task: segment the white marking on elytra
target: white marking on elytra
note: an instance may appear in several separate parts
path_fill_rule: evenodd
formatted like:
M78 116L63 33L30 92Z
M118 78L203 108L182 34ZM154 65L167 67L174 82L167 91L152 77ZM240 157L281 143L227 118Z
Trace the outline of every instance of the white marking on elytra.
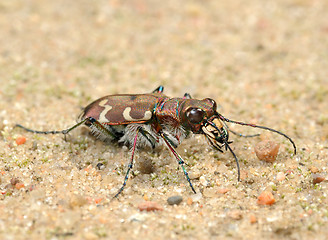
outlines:
M135 121L146 120L150 120L152 116L152 115L151 111L146 111L144 112L144 116L142 118L136 119L132 117L131 117L130 113L131 111L131 107L127 107L123 112L123 116L125 120L130 121Z
M99 116L99 120L97 121L102 122L108 122L108 118L107 120L106 115L112 108L112 106L108 105L105 104L109 101L106 99L102 100L100 103L99 101L99 106L106 108L101 112Z

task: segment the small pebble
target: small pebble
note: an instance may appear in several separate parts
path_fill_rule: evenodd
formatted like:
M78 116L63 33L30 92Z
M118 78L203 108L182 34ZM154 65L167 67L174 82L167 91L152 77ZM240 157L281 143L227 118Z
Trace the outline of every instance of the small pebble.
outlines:
M321 183L321 182L325 180L325 177L320 174L314 173L316 174L312 174L313 180L313 184Z
M250 223L253 224L257 222L257 219L255 215L253 214L251 214L249 218Z
M157 202L148 201L144 201L146 202L143 202L138 205L138 209L141 211L162 211L163 209L162 205L161 207Z
M224 194L230 191L230 189L226 188L222 188L217 191L217 192L221 194Z
M203 176L202 175L199 179L201 184L205 187L209 185L209 184L205 177Z
M313 166L312 166L308 169L313 173L318 173L319 171L319 169L317 167Z
M177 195L175 196L170 197L167 199L167 203L170 205L177 205L181 203L183 199L182 196Z
M268 191L263 191L258 198L257 204L262 205L271 205L275 203L275 200L272 193Z
M187 204L190 205L194 204L193 203L193 199L189 197L187 200Z
M19 136L21 137L17 137L16 142L17 145L20 145L25 143L26 142L26 138L23 136Z
M201 172L197 169L193 170L193 171L189 173L189 177L191 180L195 180L200 178L201 176Z
M21 182L19 182L15 184L15 188L19 190L20 189L25 187L25 185Z
M248 177L248 172L244 170L241 170L240 173L240 177L242 181L246 180Z
M149 201L149 198L147 194L145 194L144 193L143 198L145 201Z
M281 146L273 141L267 140L266 140L259 142L255 147L255 151L256 155L258 158L260 160L268 162L274 162L276 159L279 149L279 146Z
M98 163L96 166L98 170L103 170L105 167L106 166L102 163Z
M281 181L285 180L286 177L284 173L282 172L278 172L276 178L277 181Z
M202 199L202 195L199 191L198 193L192 195L191 198L193 202L198 202Z
M97 204L98 204L104 199L100 198L97 198L93 201Z
M217 186L220 186L221 184L220 180L218 179L215 180Z

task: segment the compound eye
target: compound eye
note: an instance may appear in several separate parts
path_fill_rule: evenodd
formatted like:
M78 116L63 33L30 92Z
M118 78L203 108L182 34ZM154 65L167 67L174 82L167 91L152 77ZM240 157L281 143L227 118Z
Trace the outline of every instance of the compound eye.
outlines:
M190 123L197 124L198 124L203 120L205 113L202 109L196 108L192 108L188 110L186 115Z

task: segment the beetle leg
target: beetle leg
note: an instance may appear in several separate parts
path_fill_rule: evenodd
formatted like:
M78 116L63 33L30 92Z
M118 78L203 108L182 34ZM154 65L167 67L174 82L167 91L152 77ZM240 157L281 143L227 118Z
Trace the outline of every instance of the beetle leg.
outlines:
M171 151L175 157L182 169L193 192L196 193L196 192L192 184L188 174L184 167L185 162L183 160L179 154L178 154L170 143L166 135L162 132L159 133L162 138L166 144L166 145Z
M83 120L71 127L67 129L63 130L44 131L40 131L27 128L19 124L17 124L13 127L18 127L24 129L26 131L38 134L62 134L66 135L67 134L71 131L87 121L89 119L85 119Z
M183 99L192 99L191 95L189 93L185 93Z
M164 87L161 85L155 89L152 93L162 93L164 91Z
M124 181L122 186L119 190L115 195L113 198L117 198L118 196L123 190L126 185L127 181L129 177L129 173L133 167L134 154L135 152L137 140L138 134L141 128L142 127L138 127L136 131L136 135L135 136L133 145L132 149L132 153L130 162L128 166L128 169L125 175Z
M175 143L174 142L170 137L170 136L164 133L165 136L167 141L171 144L170 145L174 147L175 148L177 148L179 146Z
M88 117L79 122L73 126L67 129L63 130L42 131L35 130L27 128L19 124L16 124L15 127L18 127L23 129L26 131L38 134L64 134L66 141L66 136L69 132L73 130L79 126L85 123L88 127L91 127L91 130L95 132L100 136L100 135L109 136L113 138L117 138L117 137L111 130L110 132L110 128L105 126L101 123L95 119L91 117Z
M140 133L144 136L151 145L152 149L155 149L155 144L156 140L149 132L144 129L140 127L139 130L140 128Z
M94 118L93 117L89 117L85 119L86 121L86 125L90 127L93 134L94 135L101 138L102 137L106 138L109 136L115 139L116 137L116 136L112 131L111 133L110 128L106 127L105 123L101 123Z
M116 130L115 127L107 124L104 124L104 125L108 130L110 132L115 136L115 140L119 141L118 140L124 135L122 132Z

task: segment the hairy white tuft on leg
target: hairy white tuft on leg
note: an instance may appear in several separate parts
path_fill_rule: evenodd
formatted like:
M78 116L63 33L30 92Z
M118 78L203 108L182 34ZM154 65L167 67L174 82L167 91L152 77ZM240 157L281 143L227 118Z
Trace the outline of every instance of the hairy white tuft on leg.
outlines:
M152 149L153 145L157 148L160 144L159 139L159 135L152 129L150 125L140 124L130 124L126 126L124 135L123 136L118 142L122 142L131 146L137 133L137 130L140 126L141 130L140 129L138 133L138 140L136 144L137 148L151 147Z

